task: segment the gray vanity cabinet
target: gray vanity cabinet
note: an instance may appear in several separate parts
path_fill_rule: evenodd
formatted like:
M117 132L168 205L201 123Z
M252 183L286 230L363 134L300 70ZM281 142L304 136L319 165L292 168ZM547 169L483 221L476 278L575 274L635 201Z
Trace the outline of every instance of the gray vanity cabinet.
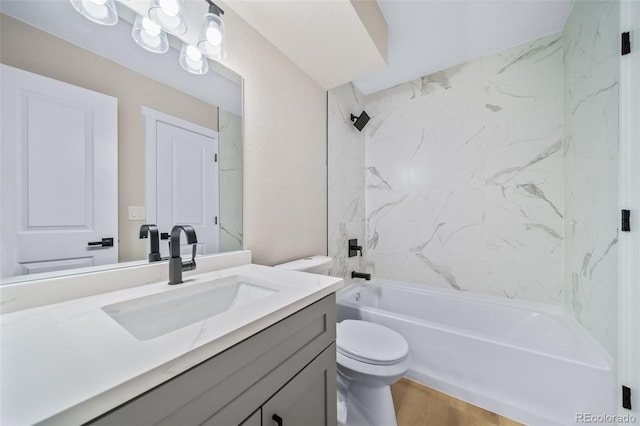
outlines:
M262 410L261 408L257 410L250 416L250 417L243 422L240 426L261 426L262 424Z
M166 425L277 426L280 418L283 426L323 426L336 425L336 361L335 338L336 310L334 293L286 318L129 402L89 423L97 425Z
M291 425L320 426L325 426L336 423L337 413L335 382L336 378L335 355L335 344L333 344L306 367L262 406L262 426L268 425L279 426L274 416L278 416L281 420L280 425L285 426Z

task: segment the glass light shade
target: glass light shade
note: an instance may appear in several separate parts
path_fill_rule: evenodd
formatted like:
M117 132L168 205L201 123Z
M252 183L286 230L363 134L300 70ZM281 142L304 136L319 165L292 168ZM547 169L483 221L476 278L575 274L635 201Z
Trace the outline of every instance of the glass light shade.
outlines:
M224 24L220 17L213 13L210 12L204 15L202 28L199 36L198 49L206 56L211 59L216 60L226 57L226 36Z
M166 33L155 23L147 17L143 17L138 15L135 20L132 31L132 36L138 45L151 52L156 53L163 53L167 52L169 45Z
M179 62L183 69L191 73L200 75L207 73L209 68L207 59L194 45L190 45L186 43L183 43L181 50Z
M153 0L150 5L148 12L148 17L168 33L175 35L180 35L187 32L187 28L184 13L184 9L183 0Z
M118 16L114 0L70 0L70 2L77 11L88 19L98 24L111 26L116 24L118 21Z

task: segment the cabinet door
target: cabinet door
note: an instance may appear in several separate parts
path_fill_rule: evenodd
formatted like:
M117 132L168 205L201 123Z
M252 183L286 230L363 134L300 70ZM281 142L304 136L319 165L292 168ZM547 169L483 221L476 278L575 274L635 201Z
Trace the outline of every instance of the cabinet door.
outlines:
M336 351L335 342L327 348L262 406L262 426L294 426L298 425L313 426L328 426L337 424L336 383Z
M259 409L255 411L252 415L240 424L240 426L262 426L262 412L260 407Z

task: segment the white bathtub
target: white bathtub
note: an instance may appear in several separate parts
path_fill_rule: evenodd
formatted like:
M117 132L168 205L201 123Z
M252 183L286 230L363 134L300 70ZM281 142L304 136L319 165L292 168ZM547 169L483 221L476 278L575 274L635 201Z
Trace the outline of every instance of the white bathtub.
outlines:
M338 293L338 319L362 319L384 325L402 334L409 343L412 361L407 377L471 403L526 424L545 426L575 424L576 413L614 414L614 374L611 357L561 308L539 304L377 279L348 287Z

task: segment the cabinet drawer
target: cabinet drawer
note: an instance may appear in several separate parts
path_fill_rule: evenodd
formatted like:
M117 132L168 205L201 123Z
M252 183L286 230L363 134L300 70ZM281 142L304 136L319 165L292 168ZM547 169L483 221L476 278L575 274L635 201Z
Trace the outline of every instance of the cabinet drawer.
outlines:
M202 424L290 358L298 361L293 364L303 363L298 369L290 372L289 378L303 367L335 340L336 308L334 293L288 317L217 355L91 422L97 425L121 425L125 424L148 425L154 424L179 425ZM264 400L247 411L234 413L238 416L237 424L248 417ZM269 395L276 393L274 388Z

